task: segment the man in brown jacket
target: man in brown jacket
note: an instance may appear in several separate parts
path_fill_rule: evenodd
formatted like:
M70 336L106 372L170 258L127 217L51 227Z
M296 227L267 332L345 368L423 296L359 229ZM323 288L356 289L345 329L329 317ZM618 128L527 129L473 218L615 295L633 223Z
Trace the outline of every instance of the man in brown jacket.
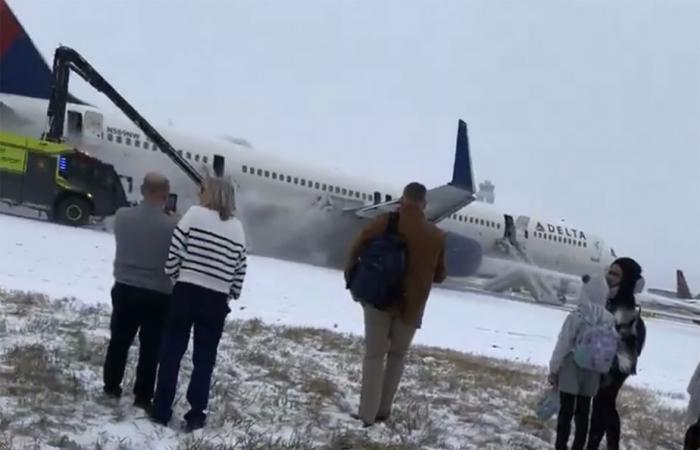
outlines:
M402 295L391 308L382 311L363 303L365 330L365 355L363 363L362 388L360 400L359 414L352 414L356 418L362 420L365 428L388 418L404 367L404 359L417 328L421 327L423 313L433 282L441 283L447 277L444 261L444 234L433 224L428 221L424 214L426 203L426 187L419 183L410 183L404 189L399 208L398 235L405 241L407 250L407 261L402 284ZM389 216L385 214L374 220L353 242L346 270L346 279L366 244L383 233L388 226Z

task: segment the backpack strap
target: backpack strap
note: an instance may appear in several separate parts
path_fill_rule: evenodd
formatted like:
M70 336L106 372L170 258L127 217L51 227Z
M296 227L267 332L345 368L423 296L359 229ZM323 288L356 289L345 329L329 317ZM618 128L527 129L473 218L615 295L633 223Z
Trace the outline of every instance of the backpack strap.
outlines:
M398 230L399 214L398 212L393 212L389 213L389 220L387 226L387 232L391 234L398 234Z

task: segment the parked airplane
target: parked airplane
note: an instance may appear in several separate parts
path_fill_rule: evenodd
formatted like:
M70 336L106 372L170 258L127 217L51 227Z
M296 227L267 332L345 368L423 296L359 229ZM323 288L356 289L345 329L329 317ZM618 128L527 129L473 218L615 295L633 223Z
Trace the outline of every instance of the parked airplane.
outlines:
M680 299L691 300L693 299L700 300L700 293L694 297L692 295L684 274L682 270L676 270L676 290L672 291L655 288L648 288L648 293L672 299Z
M364 221L383 211L394 209L401 190L395 186L344 175L337 171L305 164L259 151L240 139L187 135L169 127L158 129L193 166L201 170L211 168L215 154L225 159L226 172L237 184L240 216L248 228L252 252L338 266L344 256L349 241ZM576 291L582 274L605 270L616 255L600 236L576 227L524 215L516 216L480 202L473 202L474 184L465 125L459 130L452 182L430 190L428 216L447 232L447 263L449 276L468 285L476 276L492 278L490 289L501 290L523 284L536 298L562 296ZM123 117L106 117L100 110L72 97L66 113L65 137L72 145L114 165L121 177L130 201L139 201L138 183L147 171L156 169L168 175L182 207L196 202L195 186L139 129ZM0 129L32 136L40 136L46 125L47 100L51 93L51 70L5 1L1 0L0 93ZM536 268L537 282L519 282L498 277L515 265L522 268Z

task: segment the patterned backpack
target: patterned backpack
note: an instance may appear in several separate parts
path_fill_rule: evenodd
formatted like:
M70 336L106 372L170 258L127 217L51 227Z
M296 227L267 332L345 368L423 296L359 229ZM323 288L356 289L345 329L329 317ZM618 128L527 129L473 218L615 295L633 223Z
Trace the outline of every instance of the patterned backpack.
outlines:
M618 350L618 344L619 338L613 324L596 323L594 324L589 324L583 332L578 335L573 352L574 360L579 367L585 369L602 374L609 373Z

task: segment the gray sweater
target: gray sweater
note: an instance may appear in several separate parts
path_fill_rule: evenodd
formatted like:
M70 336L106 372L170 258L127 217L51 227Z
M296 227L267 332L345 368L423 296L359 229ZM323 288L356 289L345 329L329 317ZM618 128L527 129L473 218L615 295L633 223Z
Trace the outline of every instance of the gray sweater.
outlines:
M116 282L168 294L172 293L172 282L164 272L164 268L168 255L168 251L172 234L177 222L176 218L167 215L158 207L144 202L137 206L119 209L115 215L114 226L114 231L116 242L116 254L114 264L114 277Z

